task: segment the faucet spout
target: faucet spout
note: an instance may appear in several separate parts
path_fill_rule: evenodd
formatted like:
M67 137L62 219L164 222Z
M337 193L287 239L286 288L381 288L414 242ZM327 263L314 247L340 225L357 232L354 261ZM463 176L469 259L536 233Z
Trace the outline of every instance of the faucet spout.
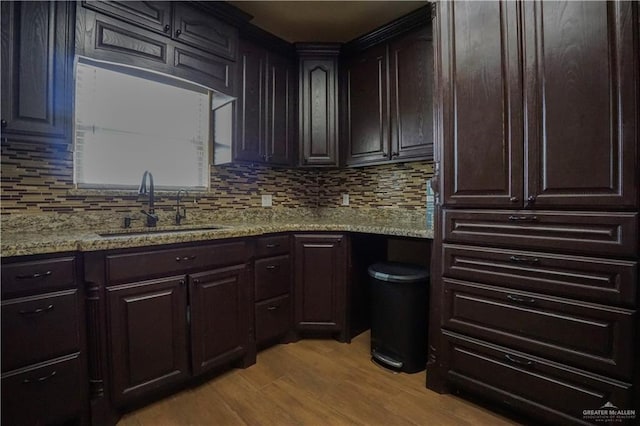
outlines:
M147 219L147 227L155 227L158 221L158 217L155 213L154 203L155 201L154 186L153 177L150 171L145 171L143 174L141 184L138 191L139 195L148 195L149 203L148 211L141 210L142 213L146 215ZM149 187L147 191L147 177L149 181Z

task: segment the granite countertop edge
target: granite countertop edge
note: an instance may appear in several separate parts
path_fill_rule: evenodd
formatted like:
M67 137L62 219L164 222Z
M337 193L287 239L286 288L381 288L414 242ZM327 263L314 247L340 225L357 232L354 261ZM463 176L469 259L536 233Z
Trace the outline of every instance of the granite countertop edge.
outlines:
M127 232L145 231L140 229L90 230L70 230L47 233L41 232L3 232L0 248L0 256L4 258L8 257L41 254L50 254L68 252L86 252L152 246L247 237L284 232L347 232L375 234L413 238L432 239L434 233L417 223L391 225L386 223L367 224L363 223L333 223L293 222L271 223L215 223L221 229L198 229L198 225L185 225L184 228L174 227L164 229L158 228L156 233L139 233L127 236ZM104 237L99 233L110 233L123 231L124 235ZM185 232L162 232L163 230L172 231L185 229ZM200 228L211 224L200 224Z

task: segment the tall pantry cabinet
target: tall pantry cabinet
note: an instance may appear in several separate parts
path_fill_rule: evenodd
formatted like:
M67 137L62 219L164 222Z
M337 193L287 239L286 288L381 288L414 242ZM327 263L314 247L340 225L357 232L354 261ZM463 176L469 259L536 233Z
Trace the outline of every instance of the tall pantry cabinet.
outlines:
M432 262L431 324L427 387L444 393L462 388L547 421L578 424L594 421L584 414L608 403L640 413L638 348L638 219L639 177L638 126L639 78L638 2L586 2L440 2L437 7L434 36L436 84L435 140L436 246Z

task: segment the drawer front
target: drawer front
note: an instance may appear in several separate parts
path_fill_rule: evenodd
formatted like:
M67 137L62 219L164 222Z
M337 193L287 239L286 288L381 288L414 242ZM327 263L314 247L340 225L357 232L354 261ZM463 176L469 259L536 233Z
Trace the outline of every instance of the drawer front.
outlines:
M291 311L289 294L261 302L255 304L255 319L256 339L259 344L267 340L284 335L291 328Z
M285 254L290 252L290 239L288 235L277 235L273 236L268 236L256 238L255 249L255 256L260 257L271 256L281 254Z
M2 425L11 425L59 424L79 416L83 408L83 401L86 396L87 386L82 380L81 365L78 353L25 369L13 372L2 376Z
M624 305L631 307L636 305L636 284L638 277L638 262L610 260L535 252L443 244L443 275L447 277L489 284L602 303Z
M631 376L634 357L635 327L635 311L592 304L519 291L515 291L466 282L444 279L445 302L443 314L446 328L550 358L624 379Z
M291 282L291 276L290 255L284 255L282 256L273 257L257 260L255 262L255 300L258 301L274 297L286 293L290 292Z
M2 371L6 371L44 360L78 351L80 347L79 324L79 303L77 289L62 292L3 301L1 306L2 330Z
M609 402L622 409L631 409L632 391L630 384L608 379L544 359L452 333L445 332L448 363L447 370L448 380L458 387L479 393L484 397L493 399L525 411L532 416L543 419L553 424L591 424L591 422L583 420L583 410L596 410Z
M58 290L67 289L75 287L75 280L76 262L75 257L60 258L7 264L3 264L1 278L3 298L19 294L40 292L44 290Z
M147 279L159 276L177 273L185 273L189 271L213 267L243 263L247 261L247 250L244 242L232 242L211 245L187 247L164 250L144 251L122 254L115 254L106 256L107 268L107 279L110 284L122 283L139 279Z
M444 241L448 243L464 243L474 245L480 242L485 245L557 251L565 251L571 253L637 257L638 243L638 217L636 213L609 213L605 214L577 212L572 213L552 212L493 211L443 210L445 226L444 233Z

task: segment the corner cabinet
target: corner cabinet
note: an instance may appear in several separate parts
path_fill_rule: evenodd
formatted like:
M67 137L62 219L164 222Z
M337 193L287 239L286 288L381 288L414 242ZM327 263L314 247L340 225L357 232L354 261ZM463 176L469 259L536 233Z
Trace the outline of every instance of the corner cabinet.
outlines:
M338 335L340 341L348 341L348 333L346 321L347 281L349 264L348 257L348 240L346 235L326 234L294 234L294 256L295 270L294 274L295 312L295 326L298 332L326 332Z
M427 387L442 393L460 389L477 394L548 423L590 424L584 412L612 404L622 410L640 410L640 382L638 326L639 199L638 122L638 2L529 1L525 2L438 2L435 37L436 93L440 109L435 116L437 137L434 188L437 208L432 269Z
M1 106L1 136L19 140L42 141L49 143L67 143L70 136L71 126L74 36L75 26L75 7L73 2L3 2L1 4L2 59L1 64L1 81L2 85Z
M296 47L299 59L299 166L304 167L309 166L316 167L338 167L338 58L340 51L340 44L316 44L298 43Z
M237 106L237 133L234 152L234 160L285 166L293 164L294 158L293 124L294 94L293 80L294 76L292 60L249 41L241 40L239 48L238 75L237 79L239 86Z

